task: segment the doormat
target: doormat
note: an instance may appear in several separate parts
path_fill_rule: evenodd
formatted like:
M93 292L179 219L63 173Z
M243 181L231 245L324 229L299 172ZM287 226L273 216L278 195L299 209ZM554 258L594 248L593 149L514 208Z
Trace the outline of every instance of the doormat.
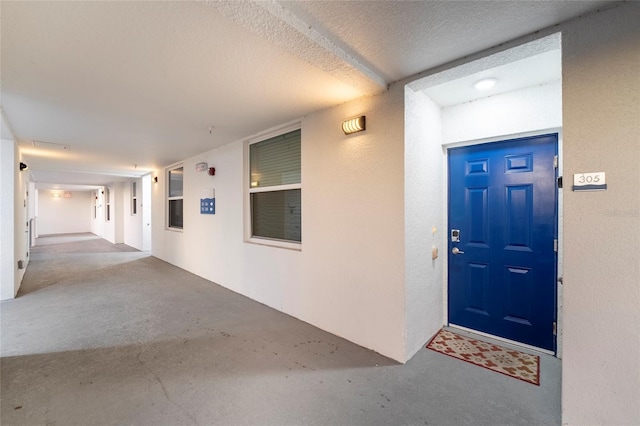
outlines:
M506 375L539 386L539 374L540 360L539 356L527 354L516 350L507 349L500 346L464 336L442 329L436 335L427 345L426 348Z

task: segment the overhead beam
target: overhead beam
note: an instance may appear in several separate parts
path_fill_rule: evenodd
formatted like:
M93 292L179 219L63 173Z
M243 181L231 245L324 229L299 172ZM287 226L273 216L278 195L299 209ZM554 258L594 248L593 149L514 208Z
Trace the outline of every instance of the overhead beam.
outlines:
M388 85L384 78L377 74L335 42L331 41L317 30L275 0L266 1L206 1L206 3L240 25L259 35L266 40L284 49L304 61L331 75L337 79L361 91L363 95L371 95L378 94L386 90Z

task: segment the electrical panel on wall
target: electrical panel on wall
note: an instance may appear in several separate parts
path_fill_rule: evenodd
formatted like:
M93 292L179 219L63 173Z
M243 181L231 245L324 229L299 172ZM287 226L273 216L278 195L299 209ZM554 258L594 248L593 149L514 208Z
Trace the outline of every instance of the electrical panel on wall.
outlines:
M203 190L201 194L200 203L200 213L203 214L211 214L211 215L215 214L215 189L211 189L207 190Z

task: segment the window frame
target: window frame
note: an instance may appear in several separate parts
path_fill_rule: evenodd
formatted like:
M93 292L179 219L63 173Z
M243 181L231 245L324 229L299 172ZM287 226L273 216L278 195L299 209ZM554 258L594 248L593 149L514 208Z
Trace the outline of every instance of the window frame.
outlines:
M245 192L245 206L244 210L245 222L245 242L260 245L282 248L298 251L302 251L302 241L284 240L266 237L253 236L253 226L252 213L251 194L258 193L293 190L300 190L301 204L303 199L302 188L302 133L300 138L301 162L301 174L299 183L268 186L264 187L251 187L251 169L250 146L297 130L302 130L300 121L281 127L272 130L253 137L245 141L244 152L245 162L244 184ZM302 225L302 211L301 213L301 227Z
M110 221L111 223L111 189L108 185L104 188L105 202L105 222L109 223Z
M131 202L131 213L132 217L137 215L137 206L138 208L137 201L138 197L137 196L138 187L136 179L131 182L130 188Z
M166 181L165 190L165 197L166 201L165 206L165 229L170 231L179 232L183 232L184 228L184 167L183 163L176 163L176 164L169 166L165 168L165 177ZM182 169L183 175L183 181L182 196L170 196L170 173L178 169ZM177 200L182 200L182 207L183 227L171 226L170 221L171 220L170 213L170 202Z
M93 220L97 220L98 219L97 215L98 207L98 202L100 190L96 190L92 193L93 203Z

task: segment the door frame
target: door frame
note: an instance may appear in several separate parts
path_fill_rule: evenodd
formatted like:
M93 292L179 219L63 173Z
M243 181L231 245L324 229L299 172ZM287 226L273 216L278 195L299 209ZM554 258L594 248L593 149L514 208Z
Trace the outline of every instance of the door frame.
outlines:
M474 140L442 144L443 156L443 220L446 232L443 233L442 243L445 250L443 276L443 293L444 323L449 327L448 297L449 265L448 256L449 204L448 196L449 186L449 163L448 159L449 149L454 148L478 145L514 139L545 135L551 133L558 133L558 177L563 176L563 137L562 128L549 128L539 130L496 136ZM558 188L557 222L558 242L556 288L557 297L556 302L556 352L550 351L500 337L458 326L452 326L481 335L526 348L553 355L560 359L562 358L563 327L563 298L561 278L563 273L563 188Z

